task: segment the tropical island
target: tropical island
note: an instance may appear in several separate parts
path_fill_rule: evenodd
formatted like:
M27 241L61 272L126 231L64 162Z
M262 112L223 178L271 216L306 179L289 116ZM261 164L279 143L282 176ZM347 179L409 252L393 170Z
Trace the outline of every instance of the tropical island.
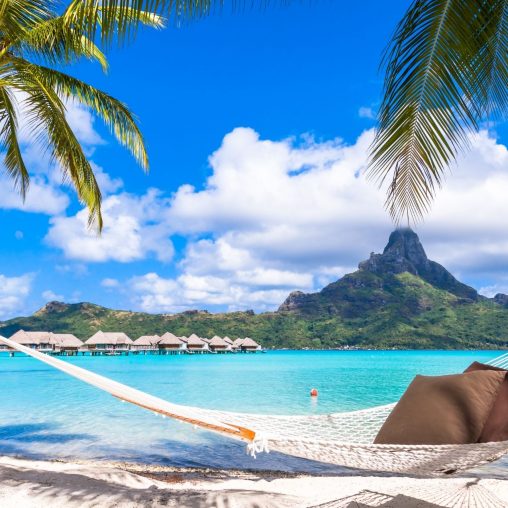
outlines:
M460 282L444 267L428 258L416 233L410 229L397 229L391 234L383 253L370 255L369 259L359 263L358 270L343 277L315 293L292 292L276 311L257 314L251 311L212 314L205 310L191 310L176 314L152 314L108 309L91 303L68 304L60 302L51 302L31 316L14 318L0 323L0 334L9 336L19 330L50 330L56 333L71 333L81 338L89 337L98 330L121 330L131 337L162 334L169 330L177 336L196 334L203 337L224 336L248 336L268 348L314 349L383 348L412 349L463 349L467 348L498 349L508 346L508 296L501 293L490 299L481 295L473 288Z

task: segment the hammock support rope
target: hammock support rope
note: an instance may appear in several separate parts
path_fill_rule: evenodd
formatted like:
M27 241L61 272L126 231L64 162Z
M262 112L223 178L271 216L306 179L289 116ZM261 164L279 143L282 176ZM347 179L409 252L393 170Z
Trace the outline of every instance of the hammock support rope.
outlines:
M251 443L255 440L256 436L252 430L210 418L203 420L201 416L195 413L191 407L176 405L133 388L82 368L27 347L0 336L0 342L12 348L35 358L53 367L89 384L109 393L120 400L136 405L150 411L212 431Z
M441 475L469 469L495 460L508 453L508 441L499 442L452 445L387 445L373 444L374 438L395 404L380 406L362 410L320 415L298 416L264 415L211 410L174 404L69 363L39 352L0 336L0 342L15 350L22 352L72 376L111 394L121 400L173 419L184 422L227 437L248 443L248 449L252 456L269 449L302 458L358 469L374 471L426 475ZM498 367L508 367L508 352L488 363Z

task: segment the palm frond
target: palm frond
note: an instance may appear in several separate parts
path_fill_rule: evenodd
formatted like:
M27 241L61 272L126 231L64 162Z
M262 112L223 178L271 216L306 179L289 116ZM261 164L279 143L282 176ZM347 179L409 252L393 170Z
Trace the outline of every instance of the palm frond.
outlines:
M161 28L164 24L163 19L160 14L167 5L173 3L172 0L104 0L100 2L93 0L73 0L67 8L64 14L64 19L69 26L78 27L86 37L92 40L100 38L102 46L108 46L115 40L121 43L134 37L140 25L145 25L157 28Z
M17 38L20 34L36 24L48 19L54 15L55 2L51 0L0 0L0 32L2 36L3 47L13 39Z
M48 148L51 159L59 163L64 175L64 179L69 179L77 191L78 197L89 209L89 226L96 224L101 231L103 223L101 211L101 204L102 196L92 168L65 117L65 107L57 93L42 79L40 74L33 66L29 72L18 67L16 74L11 79L13 86L27 95L22 106L26 116L28 129L32 133L33 139L41 141L47 137L49 144Z
M103 69L107 71L108 65L106 57L93 41L84 36L78 29L68 26L63 16L59 16L38 23L32 28L24 33L16 40L11 43L11 51L22 54L25 58L30 57L37 61L45 61L52 65L67 64L72 63L81 58L85 58L98 61Z
M483 94L477 100L485 116L497 118L506 115L508 108L508 0L499 0L488 3L484 9L485 24L482 28L483 32L481 36L484 41L484 46L478 54L474 63L478 81L482 83L484 87Z
M162 15L173 23L178 24L202 18L229 6L233 10L237 10L247 7L265 7L271 4L279 4L284 5L291 4L294 0L104 0L100 2L93 0L73 0L66 11L65 15L68 22L82 27L86 36L93 40L99 35L103 44L108 45L117 38L120 43L135 36L138 28L141 24L147 24L147 16L153 16L156 20Z
M5 153L4 160L4 165L7 172L14 182L16 188L24 199L28 188L30 179L29 174L24 162L17 135L18 129L18 123L16 109L8 88L1 86L0 89L0 144Z
M104 122L120 143L128 149L143 168L148 170L148 156L142 135L133 115L125 104L100 90L69 75L43 66L36 66L20 59L12 58L12 64L16 70L25 74L34 74L48 88L55 91L60 98L73 99L92 109Z
M427 210L449 164L468 143L468 133L477 129L485 108L482 98L487 96L487 84L479 74L478 57L485 49L493 23L489 17L492 3L479 0L415 0L397 28L391 45L385 55L386 74L383 99L379 116L379 128L371 150L369 175L381 184L391 177L386 204L394 220L398 222L404 217L408 220L419 220Z

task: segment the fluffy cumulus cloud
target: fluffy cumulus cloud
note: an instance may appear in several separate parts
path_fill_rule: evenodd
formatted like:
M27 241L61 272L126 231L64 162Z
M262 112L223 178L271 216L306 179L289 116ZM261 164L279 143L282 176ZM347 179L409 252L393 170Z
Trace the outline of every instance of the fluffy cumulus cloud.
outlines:
M219 149L210 158L212 173L202 191L183 185L173 197L161 220L167 224L168 234L192 235L182 260L179 264L180 274L174 278L165 278L154 273L133 278L130 283L137 304L146 311L173 311L191 307L268 310L278 306L291 289L310 291L336 278L354 267L361 252L364 257L375 241L376 248L381 246L390 227L382 207L382 197L375 187L366 183L363 175L367 148L372 139L372 132L365 132L352 147L338 140L319 144L310 138L275 141L263 140L251 129L239 128L227 135Z
M4 318L12 316L15 313L24 310L25 301L30 293L32 284L34 278L33 274L28 273L20 276L14 276L12 277L0 274L0 318Z
M169 279L153 273L131 279L132 293L138 305L146 311L172 311L193 306L269 309L275 308L292 289L315 290L351 270L373 250L382 250L392 226L383 207L384 194L365 178L366 158L373 131L365 131L352 146L337 140L320 144L310 139L277 141L263 140L252 129L236 129L225 137L222 145L210 158L212 173L202 191L186 185L178 189L161 220L167 224L168 234L192 235L180 265L180 275ZM508 191L508 150L486 131L471 139L471 150L453 167L443 190L439 192L431 214L417 230L430 256L450 268L455 274L472 283L479 278L501 279L508 262L508 220L505 213L505 204ZM493 294L500 286L484 287L485 293Z
M506 198L508 191L508 149L483 130L479 135L471 139L471 150L461 158L451 169L451 173L443 189L439 194L430 215L420 229L430 254L447 266L451 267L459 275L466 278L489 279L494 280L494 284L499 284L501 278L505 277L508 264L508 217L506 213Z
M366 131L351 145L338 139L320 143L309 137L276 141L262 139L253 129L239 128L226 135L220 147L209 159L211 174L201 189L184 184L169 198L154 189L138 197L121 191L121 183L109 182L112 194L103 201L106 227L100 239L87 230L85 210L73 216L54 217L46 241L62 250L68 258L89 262L117 261L126 262L153 257L165 262L173 259L172 235L186 238L186 245L176 265L176 275L168 276L164 267L117 283L126 289L136 307L148 311L171 312L193 307L216 309L274 309L291 290L313 291L353 269L359 261L382 249L393 226L383 208L384 193L365 178L367 154L374 132ZM431 258L441 262L466 281L491 278L494 282L484 285L487 293L508 264L508 241L505 203L508 190L508 150L486 131L471 139L472 149L459 160L439 193L430 216L417 230ZM103 287L113 287L112 283L103 281Z
M59 301L64 300L64 296L60 294L58 294L51 290L44 290L41 295L44 300L48 302L51 301Z
M103 262L108 261L129 262L145 258L149 254L153 254L161 261L169 261L173 255L173 247L165 226L157 221L164 207L165 201L156 190L149 190L145 195L139 196L123 193L107 197L103 202L102 208L105 226L100 236L88 226L88 210L82 210L73 216L58 216L51 219L51 227L46 238L47 244L62 249L68 258L91 262Z
M19 119L19 140L25 162L31 175L31 181L24 201L14 187L13 181L4 173L0 178L0 209L12 209L35 213L40 213L52 216L63 213L69 205L70 201L69 197L62 185L62 177L59 166L48 157L47 149L44 142L35 142L28 126L27 116L24 112L24 101L26 97L22 94L15 94ZM94 127L95 120L90 110L76 102L70 100L66 105L66 116L69 123L88 155L92 154L96 146L101 145L105 143ZM104 193L116 192L124 183L119 179L113 179L106 174L102 168L92 163L98 180Z

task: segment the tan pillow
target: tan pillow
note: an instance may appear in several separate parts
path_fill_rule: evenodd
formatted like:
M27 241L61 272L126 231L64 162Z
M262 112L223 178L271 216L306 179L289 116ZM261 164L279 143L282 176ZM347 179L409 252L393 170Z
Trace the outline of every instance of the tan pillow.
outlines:
M504 372L484 370L467 373L443 376L416 376L381 428L374 442L378 444L464 444L477 442L505 376Z
M477 362L475 362L467 368L465 372L469 372L481 370L491 370L504 372L505 376L504 382L501 385L500 389L486 421L478 441L481 442L504 441L508 440L508 370Z

